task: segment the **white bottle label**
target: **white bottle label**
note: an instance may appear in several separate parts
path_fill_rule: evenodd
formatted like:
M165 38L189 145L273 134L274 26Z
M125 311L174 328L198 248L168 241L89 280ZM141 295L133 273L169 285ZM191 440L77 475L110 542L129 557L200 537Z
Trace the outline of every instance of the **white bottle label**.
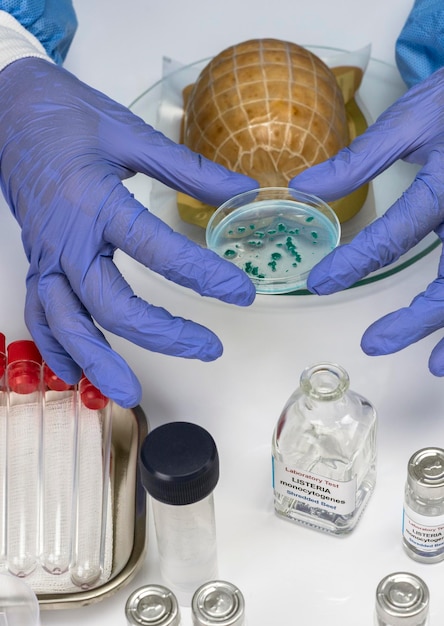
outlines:
M341 515L347 515L353 513L356 507L356 476L348 481L337 481L287 465L273 458L273 488L276 495L285 498L294 498L303 504Z
M444 515L436 516L424 516L412 510L408 505L404 505L403 518L403 538L413 547L422 552L429 553L435 553L444 550Z

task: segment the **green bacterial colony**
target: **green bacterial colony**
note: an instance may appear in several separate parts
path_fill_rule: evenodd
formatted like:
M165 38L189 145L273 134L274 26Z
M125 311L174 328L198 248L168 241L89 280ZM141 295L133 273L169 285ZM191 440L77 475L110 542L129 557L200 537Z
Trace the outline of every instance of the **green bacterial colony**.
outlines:
M256 240L252 239L247 242L249 246L254 247L262 246L262 241L265 237L271 243L277 235L281 236L287 234L285 242L279 241L274 245L293 257L292 267L296 267L302 262L302 258L297 248L297 245L293 238L299 236L299 228L290 229L283 223L279 223L276 229L271 229L265 232L260 230L256 230L256 224L249 224L249 230L254 232ZM246 273L257 278L266 278L265 274L261 273L258 266L250 261L246 261L243 268ZM272 272L276 272L280 261L283 257L281 252L270 252L270 258L267 265ZM238 226L236 230L229 230L227 235L232 236L236 234L242 235L248 232L247 226ZM223 255L228 259L232 259L237 256L238 252L231 248L227 248ZM319 234L314 230L311 231L312 243L315 244ZM315 217L309 216L304 220L308 223L312 222Z

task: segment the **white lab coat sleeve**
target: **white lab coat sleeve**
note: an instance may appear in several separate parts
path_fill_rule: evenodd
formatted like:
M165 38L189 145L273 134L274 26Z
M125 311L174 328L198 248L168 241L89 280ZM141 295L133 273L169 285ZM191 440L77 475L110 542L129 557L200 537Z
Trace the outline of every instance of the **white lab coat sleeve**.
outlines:
M13 17L5 11L0 10L0 71L8 65L18 59L29 57L38 57L52 62L39 40L27 30Z

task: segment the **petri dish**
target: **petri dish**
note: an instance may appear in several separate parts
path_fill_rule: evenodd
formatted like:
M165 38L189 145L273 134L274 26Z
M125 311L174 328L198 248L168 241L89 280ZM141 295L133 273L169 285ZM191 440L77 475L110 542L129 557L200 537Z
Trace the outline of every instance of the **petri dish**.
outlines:
M253 190L239 194L222 204L212 216L206 230L206 245L220 256L232 262L247 273L256 287L257 294L282 294L305 288L308 275L312 267L336 247L340 241L341 231L339 220L333 210L324 202L315 196L292 189L280 187L267 187Z

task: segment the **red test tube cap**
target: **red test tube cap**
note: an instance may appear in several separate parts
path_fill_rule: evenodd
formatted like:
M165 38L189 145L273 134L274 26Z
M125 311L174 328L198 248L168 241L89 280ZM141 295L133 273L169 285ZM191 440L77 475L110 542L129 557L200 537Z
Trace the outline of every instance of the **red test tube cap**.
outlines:
M43 372L44 381L46 385L50 390L55 391L66 391L73 388L73 386L67 383L57 376L49 367L45 362Z
M2 377L5 371L6 367L6 338L4 334L0 332L0 378Z
M81 400L85 407L92 410L100 410L106 407L108 403L109 399L104 395L100 391L100 390L96 387L83 375L80 382L80 394Z
M7 348L8 363L11 363L19 361L32 361L41 364L42 362L42 358L36 344L31 340L19 340L9 344Z
M7 378L10 389L15 392L21 394L28 394L37 391L40 385L40 377L42 358L36 344L31 340L21 340L10 343L7 348L8 370Z

